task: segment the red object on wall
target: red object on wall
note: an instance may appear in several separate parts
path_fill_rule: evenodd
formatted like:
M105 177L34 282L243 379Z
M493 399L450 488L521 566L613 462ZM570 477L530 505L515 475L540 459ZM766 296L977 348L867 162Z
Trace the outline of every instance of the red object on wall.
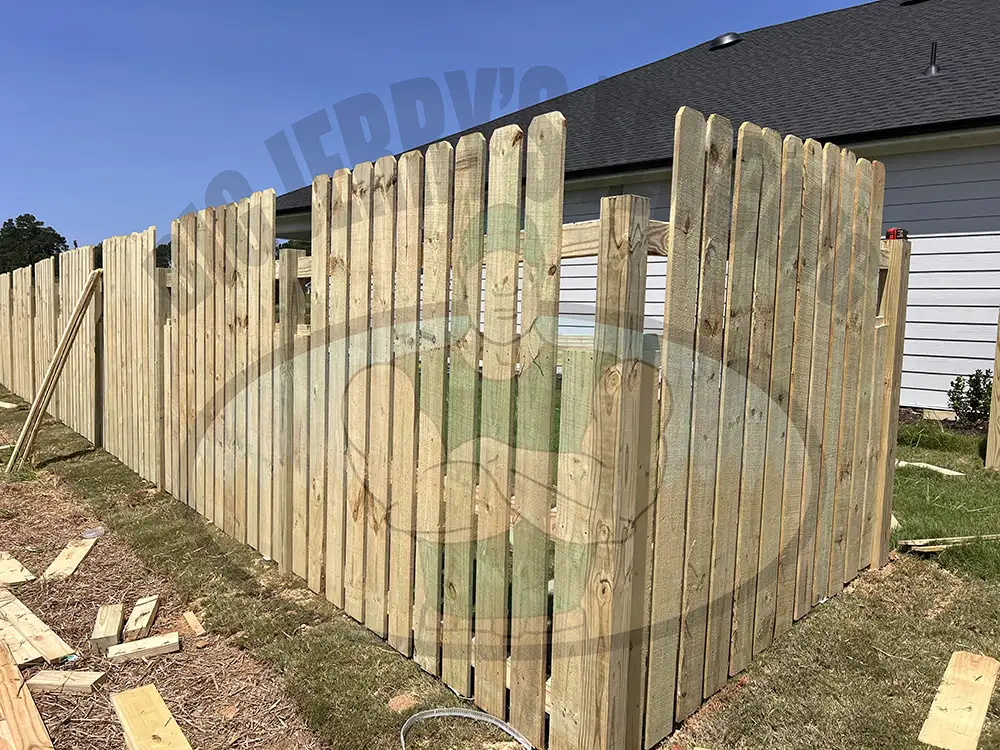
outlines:
M887 230L886 239L888 240L907 239L908 235L907 230L900 228L891 228Z

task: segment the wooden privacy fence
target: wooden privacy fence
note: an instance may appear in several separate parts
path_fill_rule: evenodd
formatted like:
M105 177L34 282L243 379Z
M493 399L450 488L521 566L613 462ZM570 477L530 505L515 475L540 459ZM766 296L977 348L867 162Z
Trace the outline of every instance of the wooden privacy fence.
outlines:
M183 217L172 225L172 270L155 271L153 231L106 241L102 375L104 446L230 535L260 551L480 707L510 722L540 748L652 748L799 618L887 554L909 249L905 240L879 244L885 169L847 151L744 124L735 145L730 122L683 109L677 114L670 223L650 222L648 199L628 195L604 198L599 221L563 225L566 122L558 112L537 117L526 134L514 126L393 157L314 179L311 252L275 248L274 191ZM566 257L596 256L597 296L592 337L559 338L561 270ZM643 334L647 264L665 237L668 257L663 334L653 347Z
M54 354L60 336L95 264L93 247L87 246L68 251L30 266L0 275L0 380L21 398L32 400ZM100 315L101 305L97 304L88 310L49 408L51 414L94 443L99 443L100 388L99 379L103 365L99 355Z

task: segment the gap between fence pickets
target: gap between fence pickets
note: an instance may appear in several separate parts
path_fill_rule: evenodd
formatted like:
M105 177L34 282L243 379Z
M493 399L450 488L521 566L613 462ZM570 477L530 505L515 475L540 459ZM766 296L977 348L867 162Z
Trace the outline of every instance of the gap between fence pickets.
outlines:
M563 224L562 260L598 256L600 237L600 219ZM650 220L647 238L648 256L667 257L666 241L669 222ZM301 279L312 279L312 256L302 255L296 262L297 276ZM173 271L168 268L159 268L158 273L162 275L161 283L170 289L173 285ZM520 243L523 248L526 233L522 229ZM280 280L280 270L276 265L275 278ZM489 235L483 235L485 240Z

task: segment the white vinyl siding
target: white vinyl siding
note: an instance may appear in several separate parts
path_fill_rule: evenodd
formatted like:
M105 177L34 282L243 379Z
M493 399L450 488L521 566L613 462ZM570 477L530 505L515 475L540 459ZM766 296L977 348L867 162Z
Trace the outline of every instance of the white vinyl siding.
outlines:
M953 377L970 374L977 369L993 370L1000 296L1000 233L973 235L944 235L911 237L912 253L904 353L901 405L927 408L948 409L947 392Z
M997 333L997 316L1000 305L1000 146L983 146L879 157L888 168L883 228L900 227L909 230L913 251L908 302L901 403L906 406L946 409L948 385L956 375L966 375L977 369L992 369ZM565 334L587 335L593 331L593 311L596 299L596 259L563 262L560 331ZM603 195L629 193L650 197L652 219L669 221L669 180L635 182L623 177L620 186L575 189L567 184L565 222L598 219L600 200ZM645 328L649 332L662 332L666 259L652 259L647 288Z

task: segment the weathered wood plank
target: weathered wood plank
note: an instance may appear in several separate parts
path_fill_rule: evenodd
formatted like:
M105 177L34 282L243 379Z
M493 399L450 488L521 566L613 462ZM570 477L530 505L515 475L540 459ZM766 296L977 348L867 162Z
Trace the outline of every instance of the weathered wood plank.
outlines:
M4 644L0 643L0 714L6 721L6 732L10 735L13 747L19 750L53 750L54 747L35 705L30 690L24 690L20 671L14 661L9 650Z
M517 383L517 440L515 461L512 556L510 722L536 746L543 747L545 738L546 657L548 623L549 535L551 509L555 503L555 464L552 453L556 422L556 377L560 276L566 137L566 119L557 112L535 118L530 124L527 139L527 175L525 198L521 335L519 341L520 374Z
M881 415L881 430L873 511L871 566L877 568L886 564L888 558L896 448L906 310L911 247L908 240L889 240L888 245L890 260L883 298L885 329L885 352L882 377Z
M260 479L259 474L261 463L260 402L261 316L261 194L257 192L250 196L247 261L247 326L246 421L247 438L246 443L246 543L257 550L260 545Z
M187 611L182 614L193 635L197 636L201 636L205 635L206 631L204 627L194 612L190 611Z
M875 368L876 343L874 334L879 278L879 251L884 204L885 170L883 165L877 161L872 163L872 198L867 230L867 251L868 261L865 298L862 302L862 325L860 337L861 356L858 380L859 385L856 433L851 481L851 499L852 505L844 573L845 584L854 578L860 569L868 565L868 557L863 551L864 521L866 514L866 491L872 442L877 440L877 431L873 429L872 408L873 377Z
M767 420L767 429L755 612L754 621L753 655L758 654L771 644L774 631L783 514L782 501L788 440L791 383L803 198L803 145L801 140L793 136L786 136L782 149L780 210L774 309L774 325Z
M344 591L347 499L345 482L347 474L347 443L346 395L348 384L349 269L352 179L350 171L343 168L334 174L331 183L331 203L328 318L330 346L328 400L326 405L328 428L327 442L326 559L325 592L328 600L338 607L344 608Z
M814 568L817 545L816 533L819 511L820 476L822 465L822 453L830 345L830 329L832 317L833 283L838 213L841 190L840 167L840 149L829 143L823 147L822 188L820 207L819 245L816 267L816 295L813 320L813 342L805 444L802 497L800 508L800 530L796 584L795 620L804 616L812 608Z
M210 449L213 453L213 499L212 518L216 527L225 530L226 492L227 492L226 417L228 411L227 392L227 348L229 325L227 318L228 276L232 259L226 251L227 207L223 205L215 208L214 261L212 281L213 321L212 339L209 343L213 348L213 377L211 382L213 405L211 415L213 440Z
M112 665L176 652L180 650L179 633L172 632L167 634L145 638L108 647L107 656Z
M718 460L714 473L698 474L707 470L706 465L692 461L692 493L696 482L714 483L715 507L712 537L710 575L703 578L694 575L698 569L689 562L687 566L686 593L690 590L693 595L686 610L694 614L686 619L686 629L700 637L705 631L703 610L708 609L703 688L698 683L696 674L690 684L699 689L679 694L686 698L687 714L698 708L702 698L714 694L728 679L742 472L742 461L753 458L753 451L744 452L751 333L754 296L754 275L758 236L758 209L761 204L764 141L762 129L745 122L739 130L734 183L732 230L730 234L728 274L725 302L725 326L718 434ZM698 548L705 545L705 539L689 523L688 538L689 555L696 560ZM774 193L770 200L773 205L777 197ZM721 306L721 295L714 304Z
M91 646L99 652L103 653L110 647L119 643L124 621L124 608L122 603L101 605L98 611L94 627L90 639Z
M749 665L753 650L753 636L763 500L768 432L768 417L771 401L771 375L780 214L781 138L777 132L765 128L763 132L762 175L754 276L744 431L743 462L740 479L739 526L737 546L729 672L734 675Z
M302 255L302 251L285 248L280 254L278 261L282 280L278 295L279 309L279 329L275 363L278 373L275 383L276 394L275 429L276 479L274 485L274 500L272 553L282 572L293 571L294 494L296 471L293 454L295 428L294 420L295 392L295 342L301 296L298 279L290 273Z
M122 727L129 750L145 750L153 747L164 750L192 750L189 743L154 685L147 685L142 687L112 695L112 703Z
M275 475L275 413L276 409L275 388L275 357L274 353L276 336L275 273L275 244L276 197L273 189L261 192L260 241L261 248L260 265L260 332L261 336L259 438L260 456L258 468L260 509L259 518L259 551L267 560L273 556L274 493Z
M581 683L585 704L578 740L578 747L624 747L637 736L641 716L629 710L643 689L638 676L629 672L629 634L636 625L636 613L642 611L643 586L639 583L645 571L634 571L637 518L649 491L641 479L648 456L648 444L642 445L642 325L646 279L645 239L649 217L649 199L635 196L614 196L602 198L602 250L598 260L594 377L594 482L586 502L589 506L588 537L596 541L588 569L582 604L586 619L580 642L595 645L608 638L606 646L587 649Z
M803 496L803 475L806 458L806 442L813 341L822 182L822 146L812 139L804 141L802 163L801 225L797 251L798 280L795 298L791 375L788 397L788 416L781 514L781 535L774 628L775 638L787 631L792 626L796 597L796 581Z
M389 546L390 466L392 423L392 379L391 375L393 296L393 276L395 260L396 182L397 165L394 157L382 157L375 163L372 186L372 243L370 400L369 405L370 437L368 445L368 508L366 523L365 625L381 637L387 637L387 606Z
M225 456L223 466L223 518L215 520L228 536L236 538L236 478L236 422L237 384L237 332L239 325L237 310L238 267L237 248L237 227L238 209L237 204L233 203L219 208L224 209L226 272L224 283L225 313L224 327L225 345Z
M55 581L62 580L71 576L87 556L96 543L97 538L90 539L78 539L70 541L43 574L42 579L46 581Z
M247 539L248 488L248 378L250 366L248 361L249 251L250 199L245 198L238 202L236 207L235 304L236 313L235 328L235 442L234 527L233 536L238 542L245 543Z
M94 688L99 686L106 681L106 673L99 671L62 671L42 670L33 674L26 684L32 693L36 694L41 693L76 694L88 695L94 693Z
M592 708L583 691L584 672L588 665L589 649L581 638L586 625L586 612L583 607L583 597L588 587L587 577L594 546L589 537L589 508L582 500L591 490L594 471L594 350L577 349L565 352L562 371L560 426L556 511L554 565L552 647L552 702L556 709L550 713L549 747L555 750L577 748L586 712Z
M127 642L145 638L150 635L159 608L159 595L151 595L139 599L132 610L122 632L123 641Z
M919 742L950 750L976 750L1000 668L1000 662L990 657L960 651L953 654L918 738Z
M20 667L32 665L43 661L43 655L32 645L33 644L5 619L0 618L0 643L5 644L10 651L16 664Z
M318 593L322 590L325 561L327 470L327 414L326 407L329 397L329 368L335 365L329 361L329 286L331 243L331 182L327 175L314 178L312 188L312 278L310 300L310 325L309 356L310 360L309 395L309 509L307 581L310 588Z
M414 583L413 646L414 658L426 671L441 675L439 648L442 640L442 600L444 503L446 385L449 346L448 313L451 261L451 227L454 175L454 150L450 143L440 142L429 147L426 154L422 259L421 311L418 340L419 352L418 464L416 510L416 567Z
M870 245L869 224L871 216L873 177L871 161L858 159L854 171L854 197L851 220L853 224L847 309L847 323L844 347L844 368L835 495L834 518L830 568L828 584L828 596L836 595L843 589L845 568L849 544L849 530L853 517L857 517L860 509L853 506L851 490L853 473L864 464L855 465L855 440L857 427L863 320L869 282L869 249Z
M421 234L423 223L423 155L417 150L405 154L399 159L397 181L395 275L391 351L392 407L392 438L390 532L389 544L388 641L406 657L411 655L412 642L415 548L417 455L418 337L421 272Z
M675 124L673 184L671 194L671 220L668 238L669 253L678 261L667 265L663 344L661 348L660 439L658 461L658 487L655 520L654 555L652 560L651 625L648 664L647 705L661 706L657 712L647 712L645 729L646 747L653 746L673 731L683 586L685 524L692 416L690 398L674 399L674 393L691 392L695 345L695 337L706 171L706 123L702 114L683 106L676 115ZM725 161L731 150L731 143L719 155ZM564 471L560 462L559 479L561 484ZM717 238L711 238L715 250ZM564 492L560 485L560 502ZM728 180L729 166L724 169Z
M506 700L506 650L509 631L508 590L510 583L509 553L510 503L513 462L513 411L518 268L524 140L523 131L516 125L496 130L490 139L485 270L480 452L479 500L476 555L475 609L476 617L476 704L494 715L504 715Z
M309 533L310 502L309 491L309 467L310 455L309 442L310 426L309 403L309 333L302 332L296 334L293 341L292 396L292 444L290 456L292 475L292 572L304 580L308 579L310 562ZM291 292L298 298L294 305L298 324L302 323L308 303L302 292L302 287L298 279L294 279Z
M349 352L347 399L348 428L346 496L347 500L345 586L345 611L358 621L365 621L365 548L369 492L367 482L367 463L370 391L370 336L372 249L372 193L374 164L367 162L355 167L351 183L350 231L348 348Z
M473 609L472 570L476 535L475 502L477 442L476 421L479 387L479 369L481 338L479 327L482 289L483 237L482 231L485 200L486 163L485 140L481 134L473 133L460 139L455 153L452 293L450 321L450 361L447 402L447 471L445 517L444 596L442 658L442 679L460 695L471 696L471 646Z
M843 385L845 370L845 347L848 318L848 303L854 222L856 156L845 149L841 154L840 173L841 183L837 223L832 302L832 317L829 338L829 352L824 419L815 559L812 589L812 604L817 604L828 596L834 530L835 500L840 442L839 436L843 401Z
M8 552L0 552L0 585L5 586L11 586L35 580L35 576L28 570Z
M52 663L57 662L67 656L74 655L75 651L11 593L0 588L0 617L6 620L30 645L36 649L47 662Z
M207 496L209 472L206 438L207 423L206 414L208 393L206 387L209 374L207 358L207 337L209 333L209 325L207 297L209 293L207 272L209 264L214 264L215 213L213 208L209 207L199 211L194 268L196 317L195 330L195 374L194 435L196 455L194 486L196 511L210 521L210 511L214 511L214 505Z

